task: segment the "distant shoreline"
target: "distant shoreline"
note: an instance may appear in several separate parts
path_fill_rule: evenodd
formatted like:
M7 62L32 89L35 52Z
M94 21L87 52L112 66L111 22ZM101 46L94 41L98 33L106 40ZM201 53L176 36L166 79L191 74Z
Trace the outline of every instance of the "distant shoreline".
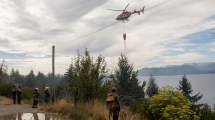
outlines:
M149 76L151 74L154 76L162 76L179 75L185 75L183 74L187 75L202 74L215 74L215 62L206 62L204 63L190 63L179 65L173 65L169 66L171 65L164 67L157 67L147 68L143 68L139 70L138 71L138 75L143 76Z
M177 76L182 75L180 76L185 75L183 74L175 74L167 75L169 74L163 75L157 75L151 74L154 76ZM209 74L215 74L215 73L195 73L197 74L193 73L195 74L185 74L186 75L196 75ZM150 76L150 74L148 75L137 75L140 76Z

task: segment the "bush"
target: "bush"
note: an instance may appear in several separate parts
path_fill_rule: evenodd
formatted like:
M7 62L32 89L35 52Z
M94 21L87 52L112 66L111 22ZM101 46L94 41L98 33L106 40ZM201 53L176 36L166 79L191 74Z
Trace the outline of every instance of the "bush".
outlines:
M204 119L202 120L215 120L215 112L211 110L211 108L206 104L204 105L203 106L200 111L200 112L202 116L200 116Z
M10 97L11 99L12 93L12 88L13 84L12 83L8 83L1 81L0 82L0 96Z
M32 94L32 89L28 87L23 87L22 90L22 99L25 99L30 100L31 99L33 95Z
M142 101L134 101L132 102L131 102L129 106L130 110L134 113L143 113L143 109L144 110L142 106L141 107ZM145 108L145 107L144 106L144 108Z
M152 114L153 119L157 119L174 120L199 120L200 118L201 117L197 116L195 112L191 109L192 103L190 103L187 99L178 89L170 87L164 87L155 95L150 98L149 99L149 109Z

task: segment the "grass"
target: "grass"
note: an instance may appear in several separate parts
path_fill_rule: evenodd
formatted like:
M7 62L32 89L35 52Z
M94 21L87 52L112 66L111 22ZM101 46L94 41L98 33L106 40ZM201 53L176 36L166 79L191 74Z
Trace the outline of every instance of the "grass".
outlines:
M14 103L12 101L12 99L6 97L0 96L0 104L4 104L5 105Z
M102 103L103 102L97 101L97 100L93 102L83 103L78 103L76 107L75 107L73 103L69 102L68 102L65 100L59 100L53 106L49 107L48 105L46 109L52 112L55 112L63 114L68 116L74 120L109 120L109 113L107 107L106 109L106 104ZM119 120L145 120L138 114L133 114L127 110L126 109L122 109L120 112L120 115Z

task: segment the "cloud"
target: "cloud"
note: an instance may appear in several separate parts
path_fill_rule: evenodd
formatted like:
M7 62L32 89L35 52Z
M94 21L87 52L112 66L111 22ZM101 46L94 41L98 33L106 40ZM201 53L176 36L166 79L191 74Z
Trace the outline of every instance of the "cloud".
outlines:
M123 9L127 5L127 1L106 0L93 0L89 2L85 0L35 0L14 0L10 1L4 0L0 3L0 37L0 50L3 54L2 55L8 62L8 66L17 68L26 74L32 69L39 71L50 72L51 65L50 61L52 52L52 45L56 46L56 71L63 74L68 67L71 58L77 54L77 50L83 51L86 47L93 56L103 55L110 62L108 66L112 68L116 67L117 59L121 53L125 53L124 48L124 42L122 36L123 32L127 34L127 39L125 43L127 48L126 52L130 62L134 63L135 70L146 66L151 67L170 63L175 64L190 61L202 60L208 54L209 50L215 51L213 43L209 48L209 44L213 41L214 34L212 29L215 27L215 9L213 5L214 0L209 0L171 1L165 4L150 10L140 15L133 15L127 23L116 22L114 18L121 13L105 10L108 9ZM148 8L162 1L154 0L152 1L132 1L127 10L130 11L141 9L144 5ZM12 58L16 55L16 61ZM192 58L185 59L190 55Z
M203 58L204 56L198 53L183 53L185 54L181 54L174 56L167 56L163 57L164 62L169 63L167 64L175 63L179 62L180 63L193 61Z
M72 0L74 1L68 0L64 0L60 1L56 0L45 0L46 2L52 10L56 19L58 19L60 21L68 23L75 20L79 19L81 17L94 9L99 6L105 3L108 0L92 0L89 2L88 2L84 0Z
M210 48L210 51L215 52L215 42L213 42L209 44Z

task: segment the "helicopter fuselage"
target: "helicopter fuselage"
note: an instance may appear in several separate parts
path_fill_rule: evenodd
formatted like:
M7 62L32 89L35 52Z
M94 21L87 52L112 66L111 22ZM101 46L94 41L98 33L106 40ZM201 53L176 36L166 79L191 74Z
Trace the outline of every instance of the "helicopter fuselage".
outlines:
M124 12L117 16L116 20L126 20L130 17L132 13L127 11L125 12Z

